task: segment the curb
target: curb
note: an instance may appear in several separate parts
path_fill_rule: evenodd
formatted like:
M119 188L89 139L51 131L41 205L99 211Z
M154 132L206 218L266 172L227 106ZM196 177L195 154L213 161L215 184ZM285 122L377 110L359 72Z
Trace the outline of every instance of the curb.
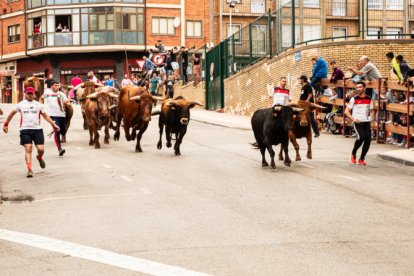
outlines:
M406 166L414 166L414 162L399 158L383 154L378 154L378 157L383 160L388 161L389 161L405 165Z

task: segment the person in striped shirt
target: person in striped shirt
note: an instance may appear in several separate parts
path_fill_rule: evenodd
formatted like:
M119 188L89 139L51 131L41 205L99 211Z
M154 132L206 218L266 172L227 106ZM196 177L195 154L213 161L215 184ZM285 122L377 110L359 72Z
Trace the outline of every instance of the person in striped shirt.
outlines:
M59 127L44 111L43 105L34 100L34 88L28 86L25 90L25 99L17 104L13 110L10 113L4 123L3 130L7 134L9 123L17 112L19 112L21 116L20 125L20 144L25 147L25 158L28 171L27 173L27 177L33 177L32 164L32 153L33 143L34 143L38 153L36 158L39 162L41 168L44 169L46 165L43 159L44 151L44 135L40 120L40 115L57 131L59 131Z
M291 95L289 89L286 88L287 81L286 77L282 77L279 82L279 85L274 87L273 91L270 91L269 96L273 98L273 102L272 106L279 105L285 106L286 105L292 100Z
M373 101L370 96L366 95L365 90L366 86L364 82L358 82L356 88L358 94L350 99L349 103L345 111L346 117L352 120L354 124L354 129L356 133L357 137L351 155L351 162L355 164L356 162L356 157L358 149L362 146L362 152L360 157L358 163L362 165L366 165L365 157L370 147L371 139L371 120L374 118Z
M55 141L59 154L59 156L63 156L66 150L62 148L60 135L66 135L66 105L70 105L70 101L69 101L64 93L59 91L60 84L54 80L52 83L51 89L46 89L44 93L41 97L39 101L45 105L46 110L54 122L60 127L60 131L54 131L54 137Z

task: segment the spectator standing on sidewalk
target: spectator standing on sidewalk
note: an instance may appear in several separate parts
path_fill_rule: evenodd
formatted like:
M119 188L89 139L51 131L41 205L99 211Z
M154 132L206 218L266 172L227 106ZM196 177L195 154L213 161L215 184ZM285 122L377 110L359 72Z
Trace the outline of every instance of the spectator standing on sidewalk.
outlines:
M321 79L326 78L327 78L328 71L328 67L327 63L323 58L318 55L320 54L315 54L314 57L316 61L312 71L311 82L311 86L315 89L316 95L324 93L323 92L323 90L321 86Z
M175 82L174 77L173 75L169 75L167 81L166 79L164 83L165 85L165 95L166 99L167 97L171 99L174 97L174 86Z
M370 62L370 60L367 56L363 56L359 59L362 65L362 69L358 70L356 68L350 67L348 65L347 69L352 71L355 74L359 76L364 76L368 81L377 80L381 78L382 78L382 76L377 68L374 64ZM375 100L374 92L372 88L366 88L364 93Z
M289 89L286 88L287 81L286 77L282 77L280 80L278 85L274 87L273 91L270 91L269 96L273 98L273 102L272 106L279 105L285 106L286 105L290 102L291 102L292 98Z
M188 50L183 46L181 46L180 51L181 55L182 69L183 77L184 75L184 80L183 84L185 85L188 81L187 71L188 65L189 56L188 55Z
M366 165L365 157L370 147L371 139L371 118L374 118L373 106L373 102L370 97L366 95L365 90L366 86L364 82L358 82L356 88L358 95L352 98L351 99L345 111L345 115L354 123L354 128L357 135L357 139L355 142L354 147L351 154L351 162L355 164L356 162L356 157L358 149L363 145L362 150L358 163L362 165Z
M121 83L121 87L125 87L129 85L132 85L132 83L127 74L126 75L125 73L124 78Z
M344 72L340 69L336 63L336 61L332 61L331 60L330 65L332 69L332 74L330 79L330 83L334 84L339 80L343 80L344 78ZM343 88L338 86L337 91L338 98L343 99Z
M199 54L197 48L194 52L193 56L194 62L193 60L194 67L193 65L194 75L194 85L197 85L200 81L199 73L201 61L201 55Z
M302 75L299 79L300 79L302 87L301 91L300 100L306 101L309 102L314 103L313 91L311 86L308 82L308 79L306 75ZM312 128L315 134L314 137L316 138L320 136L320 135L315 119L314 114L311 110L310 115L310 116Z
M27 173L27 177L33 177L32 164L32 153L33 143L34 143L38 153L36 157L39 162L41 168L44 169L46 165L43 159L44 151L44 135L42 127L40 123L40 116L43 116L44 119L51 124L55 131L59 131L60 129L44 110L43 105L34 100L35 95L33 87L27 87L25 91L25 99L17 104L13 110L10 113L4 123L3 131L8 134L8 127L9 123L17 112L19 112L21 116L20 125L20 143L25 149L25 158L28 172Z
M59 131L55 131L54 134L55 141L59 154L59 156L63 156L66 150L62 148L60 135L64 136L66 133L66 114L65 109L66 111L65 105L70 105L70 101L69 101L64 93L59 91L60 84L58 82L54 81L51 89L46 89L40 99L39 102L45 105L45 108L50 117L60 129Z

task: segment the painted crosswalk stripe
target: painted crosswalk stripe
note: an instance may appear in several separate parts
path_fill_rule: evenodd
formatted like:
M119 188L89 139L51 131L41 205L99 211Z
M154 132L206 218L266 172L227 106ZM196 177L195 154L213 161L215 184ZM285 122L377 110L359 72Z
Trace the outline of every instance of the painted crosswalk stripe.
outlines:
M0 229L0 239L25 245L46 250L76 257L109 265L147 274L161 276L174 275L193 276L203 276L208 274L197 272L174 266L128 256L97 248L91 247L54 239L42 236L3 229Z

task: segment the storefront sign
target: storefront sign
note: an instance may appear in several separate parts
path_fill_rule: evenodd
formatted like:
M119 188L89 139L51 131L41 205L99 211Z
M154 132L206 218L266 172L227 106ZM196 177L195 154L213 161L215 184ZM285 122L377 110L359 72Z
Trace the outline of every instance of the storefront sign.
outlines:
M85 74L89 72L90 71L101 74L102 73L114 73L114 69L110 67L102 67L98 68L81 68L65 69L61 69L61 70L60 74L63 75L84 74Z

